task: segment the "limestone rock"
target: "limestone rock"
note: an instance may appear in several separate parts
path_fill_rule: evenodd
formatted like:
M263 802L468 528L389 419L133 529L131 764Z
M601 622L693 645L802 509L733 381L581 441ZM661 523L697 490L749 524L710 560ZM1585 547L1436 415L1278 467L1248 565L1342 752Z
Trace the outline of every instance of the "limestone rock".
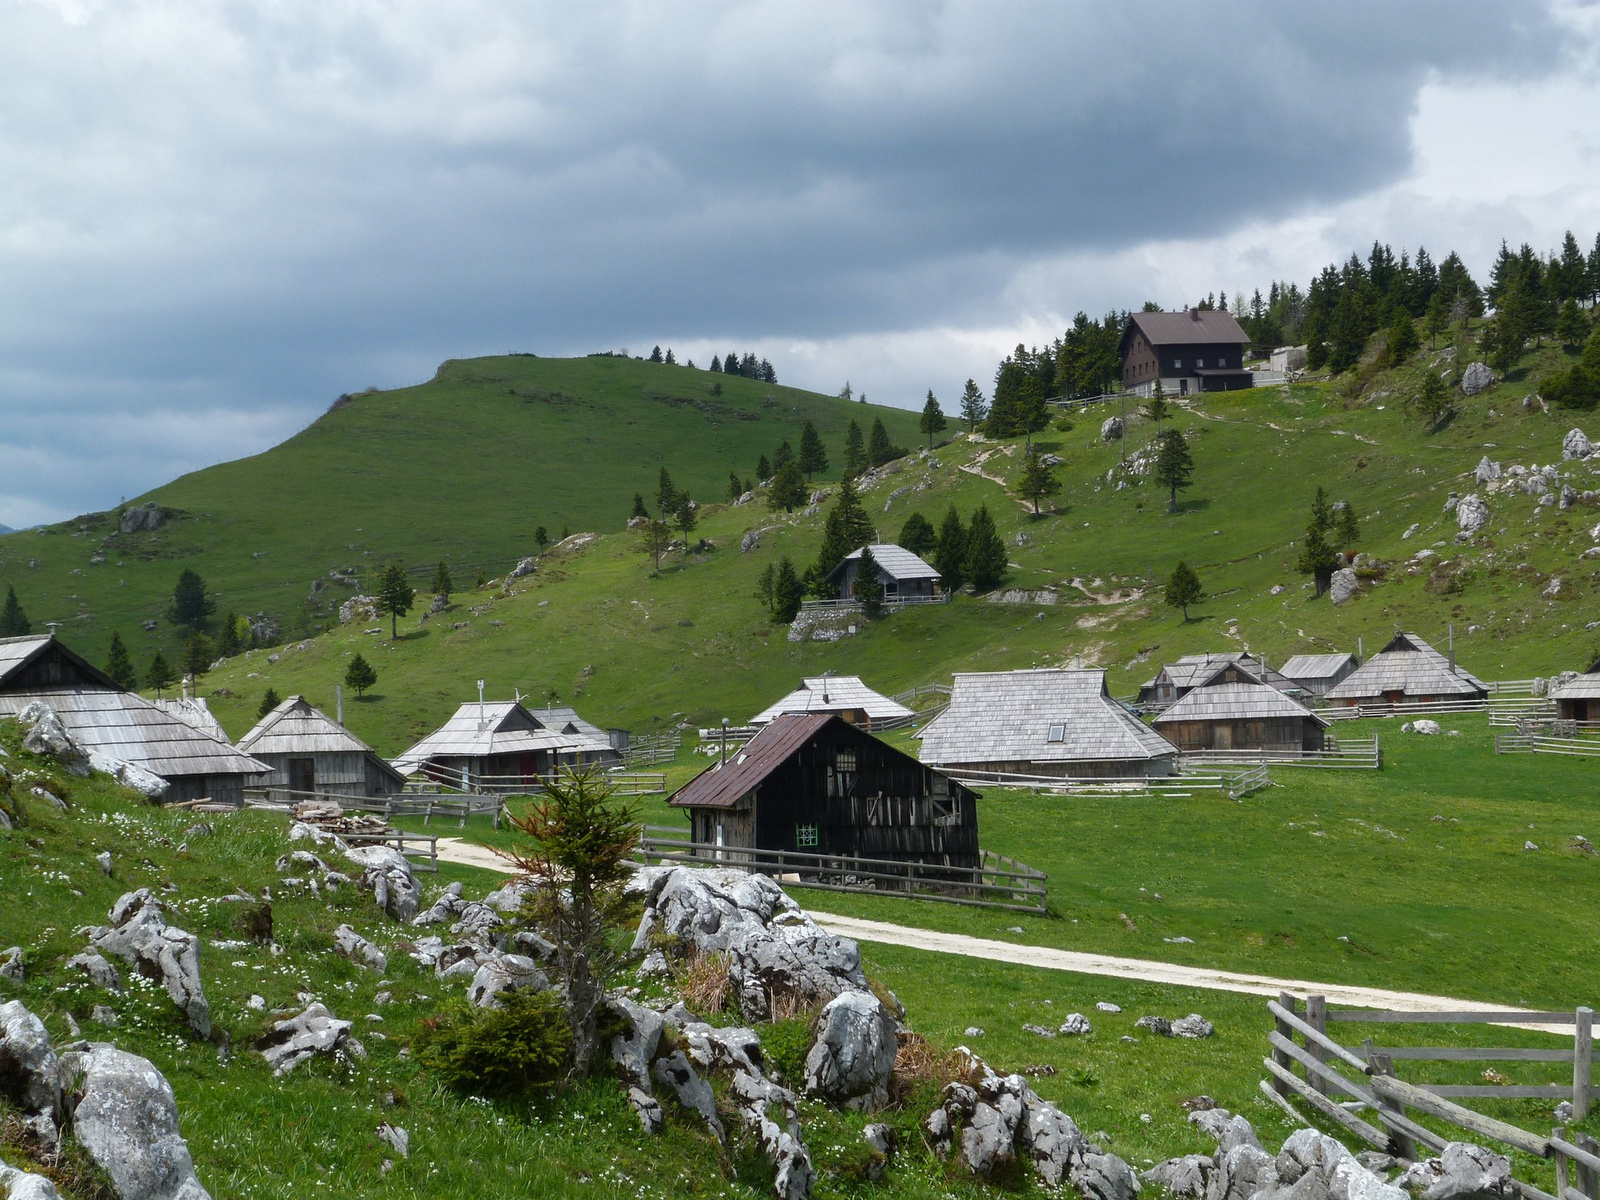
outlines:
M1476 533L1488 521L1490 514L1489 509L1485 501L1474 492L1461 499L1456 510L1456 517L1459 531L1470 534Z
M734 1073L732 1091L743 1125L755 1136L774 1172L774 1192L779 1200L808 1200L814 1179L814 1171L808 1150L801 1140L795 1094L760 1075L741 1069Z
M874 994L864 991L848 991L836 997L821 1010L818 1036L807 1057L805 1065L806 1092L817 1095L840 1107L875 1111L887 1105L896 1052L896 1021Z
M1495 382L1495 376L1488 366L1481 361L1469 364L1462 373L1460 384L1462 392L1468 396L1474 396L1484 391Z
M92 749L88 754L88 761L91 770L109 775L123 786L139 792L150 800L158 800L166 796L170 786L167 781L139 765L111 757Z
M124 989L122 980L114 965L97 952L89 951L72 956L64 963L65 969L82 971L94 985L109 991L120 992Z
M25 973L23 949L19 946L12 946L0 952L0 977L19 985L24 982Z
M1195 1110L1188 1115L1188 1121L1220 1143L1229 1130L1233 1115L1226 1109L1218 1107Z
M1139 1182L1128 1164L1116 1155L1085 1152L1074 1158L1068 1178L1086 1200L1135 1200L1139 1190Z
M891 1126L881 1123L871 1123L862 1129L862 1140L868 1147L873 1157L867 1168L867 1177L870 1182L880 1181L891 1162L897 1145L897 1135Z
M498 954L477 966L467 993L468 1001L477 1007L501 1008L500 997L503 993L528 988L542 990L550 986L549 979L532 958L518 954Z
M1594 449L1586 434L1581 429L1573 428L1565 436L1563 443L1563 460L1587 458L1594 453Z
M408 1131L389 1122L381 1122L376 1129L376 1134L378 1138L390 1146L400 1157L405 1158L409 1157L409 1135Z
M1206 1200L1249 1200L1258 1192L1273 1189L1278 1183L1275 1160L1257 1145L1241 1144L1225 1152L1219 1148L1215 1161L1215 1168L1207 1184Z
M1476 481L1480 484L1486 484L1500 479L1502 474L1500 464L1490 460L1486 454L1480 460L1475 473Z
M1214 1031L1213 1025L1199 1014L1192 1014L1171 1023L1171 1036L1179 1038L1194 1039L1210 1037Z
M650 1088L650 1064L654 1060L666 1022L661 1014L626 998L613 998L611 1004L628 1022L627 1031L613 1036L610 1045L611 1056L624 1080L632 1086L648 1092Z
M339 953L355 962L371 967L381 973L387 969L387 956L377 945L359 934L348 924L341 924L336 930L334 936L335 947Z
M1440 732L1440 727L1437 721L1425 718L1412 722L1412 732L1426 736L1437 736Z
M1088 1035L1092 1030L1091 1023L1087 1017L1081 1013L1074 1012L1068 1015L1059 1027L1059 1034L1070 1036Z
M25 1124L45 1145L54 1146L57 1141L57 1129L63 1115L60 1065L48 1033L41 1021L18 1000L0 1006L0 1096L21 1110Z
M1341 605L1356 595L1359 589L1359 579L1355 571L1347 567L1334 571L1331 578L1329 592L1331 603L1336 606Z
M33 753L53 758L70 774L86 778L91 772L88 754L66 729L54 708L42 701L33 701L16 715L17 724L26 731L23 741L23 748Z
M0 1160L0 1196L7 1200L61 1200L60 1194L48 1178L12 1167Z
M76 1139L108 1175L120 1200L209 1200L209 1195L198 1181L189 1150L179 1130L179 1116L172 1089L163 1075L148 1060L104 1043L91 1043L86 1050L70 1052L63 1057L63 1070L79 1097L72 1117Z
M302 1012L294 1017L274 1023L272 1030L257 1041L256 1048L273 1068L276 1075L286 1075L315 1054L331 1055L341 1053L356 1058L365 1057L365 1049L359 1041L348 1034L353 1023L336 1019L322 1003L312 1003Z
M166 523L166 518L159 507L153 500L144 504L123 509L119 523L119 532L123 534L157 530Z
M110 925L89 930L90 947L104 955L115 955L146 978L161 984L195 1033L209 1039L212 1029L208 1003L204 995L199 968L199 938L167 924L161 903L145 887L121 896L109 912Z
M1124 422L1120 417L1112 416L1105 419L1102 423L1100 433L1102 441L1108 443L1120 439L1124 434Z
M398 922L409 923L417 914L419 906L419 891L411 865L401 852L387 845L367 845L345 849L345 857L363 868L362 887L373 891L376 904Z
M448 922L454 922L466 907L466 902L463 898L463 886L458 880L450 884L428 909L419 912L411 921L411 925L421 927Z
M1212 1156L1192 1154L1167 1160L1147 1170L1143 1176L1144 1182L1163 1190L1170 1195L1188 1200L1203 1200L1214 1165Z
M698 1114L720 1141L726 1134L715 1109L715 1098L709 1083L698 1076L682 1050L674 1050L671 1054L654 1063L654 1074L657 1081L670 1088L680 1103L687 1109Z
M517 564L506 576L507 580L523 578L532 574L537 570L538 562L537 557L524 557L519 560Z
M1398 1186L1415 1194L1419 1200L1494 1200L1514 1194L1510 1186L1511 1168L1508 1158L1473 1144L1450 1141L1438 1156L1414 1164L1396 1182Z

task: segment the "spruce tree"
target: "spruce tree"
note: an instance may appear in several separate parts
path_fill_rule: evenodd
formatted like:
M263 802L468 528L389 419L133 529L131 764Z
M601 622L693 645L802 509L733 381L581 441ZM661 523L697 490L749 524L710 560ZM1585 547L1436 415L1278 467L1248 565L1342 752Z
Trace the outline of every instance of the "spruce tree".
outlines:
M780 443L774 454L771 465L774 472L781 471L787 465L795 460L795 454L789 443L785 440Z
M896 543L914 554L925 559L934 551L938 544L938 533L922 513L912 513L902 526Z
M862 431L858 423L852 418L847 428L843 454L843 471L846 478L854 478L866 467L866 453Z
M1385 362L1390 367L1398 367L1404 365L1421 347L1412 318L1408 312L1401 310L1396 316L1389 330L1387 344L1385 350Z
M673 514L675 525L682 535L686 545L689 537L697 527L697 512L695 504L688 492L680 492L677 498L678 504Z
M743 495L745 490L741 481L737 473L730 472L729 483L729 498L730 502L736 501Z
M1022 432L1018 411L1019 390L1028 373L1012 355L1003 361L998 371L992 401L985 422L984 434L991 438L1007 438ZM1017 353L1025 353L1024 348L1019 345Z
M677 491L666 468L662 466L659 474L657 496L657 510L664 515L673 512L676 507Z
M776 473L768 490L768 505L771 510L792 511L805 505L808 498L808 492L799 468L795 462L789 461Z
M1021 477L1018 484L1018 494L1032 503L1034 517L1040 516L1040 500L1059 494L1062 485L1051 467L1045 464L1043 457L1036 451L1029 451L1025 457Z
M1450 389L1439 375L1430 370L1423 377L1416 399L1419 412L1427 422L1429 431L1435 431L1444 418L1452 411L1453 405Z
M1429 336L1431 348L1437 348L1439 335L1448 329L1450 318L1450 308L1449 299L1441 290L1436 290L1429 302L1424 320L1424 330Z
M126 690L133 690L137 685L138 677L130 657L118 631L113 631L104 672L120 687Z
M378 677L374 669L361 654L357 652L348 665L343 680L344 684L357 692L358 698L363 698L366 690L376 684Z
M764 454L759 456L756 471L756 475L758 482L764 482L772 478L773 472L768 458Z
M801 608L804 594L802 585L793 563L788 556L783 556L779 562L773 585L772 613L774 622L789 623L793 621Z
M994 589L1003 579L1008 566L1005 548L986 506L981 504L972 518L968 531L966 553L962 562L961 573L979 593Z
M1180 560L1166 584L1164 599L1169 606L1181 608L1185 623L1189 620L1188 607L1203 599L1205 595L1202 585L1197 575L1185 562Z
M648 360L653 363L661 363L663 360L663 354L660 346L656 345L653 349Z
M1348 501L1342 501L1336 510L1335 531L1338 546L1342 549L1349 549L1359 540L1360 534L1359 521L1353 504Z
M942 520L932 562L946 588L953 591L965 581L964 568L968 538L967 531L955 507L951 504Z
M453 591L453 582L445 561L441 560L438 564L432 582L432 594L448 602ZM543 531L543 527L535 531L535 541L539 542L542 550L543 544L538 534Z
M934 437L947 427L947 421L931 388L927 393L926 400L919 422L919 431L927 435L930 450L932 449Z
M1556 336L1565 348L1575 351L1582 345L1588 334L1588 323L1575 299L1569 298L1562 305L1556 321Z
M1156 426L1158 431L1162 422L1171 415L1172 407L1167 401L1159 378L1156 380L1152 396L1142 409L1142 414Z
M1186 440L1181 430L1175 428L1164 431L1157 440L1157 458L1153 476L1156 483L1169 490L1168 512L1175 512L1177 508L1177 494L1180 489L1187 488L1192 480L1193 462Z
M1036 375L1029 373L1021 381L1018 388L1015 417L1019 430L1026 435L1028 447L1031 451L1031 435L1043 429L1048 425L1049 413L1044 387Z
M1334 520L1331 506L1324 488L1318 487L1313 499L1310 512L1310 524L1325 533L1333 527Z
M807 420L801 432L798 463L809 482L815 473L826 471L828 467L828 458L821 438L812 421Z
M147 669L144 680L146 688L156 691L158 698L163 690L175 681L172 669L161 652L156 651Z
M239 636L237 615L230 611L225 616L221 624L216 644L217 658L232 658L241 651Z
M983 393L978 387L973 379L969 378L965 384L961 401L961 418L968 423L969 433L976 431L977 425L983 422L988 415L989 407Z
M194 569L186 568L181 573L174 587L173 598L169 608L169 617L175 624L197 631L203 629L215 610L215 603L208 597L205 581Z
M266 691L258 708L257 716L258 721L264 718L278 706L282 701L275 689L269 686Z
M870 618L875 617L881 613L884 596L884 588L876 560L868 547L863 547L857 565L853 588L854 597L861 605L865 615Z
M673 350L669 347L666 351L664 361L666 365L676 365L676 361Z
M19 637L31 634L31 624L17 597L14 586L8 586L4 607L0 609L0 637Z
M634 497L632 509L629 516L630 521L636 518L648 518L649 513L641 493L636 492Z
M550 539L546 526L538 525L534 532L534 538L541 554L545 551ZM643 510L642 497L636 493L636 499L639 503L639 509Z
M820 586L850 552L871 542L874 535L874 528L870 517L866 512L852 483L847 480L842 483L839 494L825 521L823 539L811 573Z
M211 638L202 632L196 631L190 635L185 644L182 659L182 668L185 673L198 681L207 671L216 658L216 648Z
M770 612L774 603L776 576L776 568L774 564L769 563L758 578L756 590L756 597L761 600Z
M716 373L722 373L723 369L721 360L718 356L714 354L710 365L709 370Z
M1320 596L1326 591L1331 582L1332 575L1342 560L1337 551L1328 543L1324 530L1313 523L1307 530L1297 565L1299 572L1311 576L1314 582L1315 595Z
M386 566L381 576L377 596L380 612L391 615L391 639L397 639L397 621L399 616L406 615L411 609L415 600L415 591L407 580L404 568L399 562L393 562Z
M867 462L869 467L878 467L900 456L900 452L892 444L880 417L875 418L869 436L867 450Z

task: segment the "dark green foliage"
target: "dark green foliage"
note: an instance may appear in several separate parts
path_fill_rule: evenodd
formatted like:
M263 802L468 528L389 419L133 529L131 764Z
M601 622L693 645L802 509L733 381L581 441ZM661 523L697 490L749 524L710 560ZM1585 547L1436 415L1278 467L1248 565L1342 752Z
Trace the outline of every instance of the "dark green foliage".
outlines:
M768 492L768 505L771 510L792 511L807 504L808 493L805 481L797 463L789 460L774 476Z
M1189 621L1188 607L1199 602L1205 597L1204 589L1198 576L1186 563L1180 559L1166 585L1164 599L1168 605L1182 610L1184 621Z
M969 378L965 384L961 401L961 418L968 423L969 432L975 431L978 424L983 422L988 415L989 407L983 392L978 388L974 380Z
M862 606L863 611L868 618L875 617L882 611L884 590L879 567L869 546L863 546L856 570L853 589L854 597Z
M190 635L185 644L182 657L182 669L188 675L197 679L205 674L217 657L216 646L210 637L203 633L196 631Z
M821 438L812 422L808 420L802 429L798 461L799 465L809 481L815 473L828 470L828 458Z
M1353 504L1346 501L1335 509L1335 531L1338 548L1345 549L1352 547L1360 538L1359 520Z
M542 555L549 542L549 536L547 528L540 524L534 531L534 538ZM642 496L636 492L635 499L638 515L645 515Z
M138 678L130 657L118 631L113 631L104 671L119 686L130 691L137 686Z
M1034 351L1020 358L1023 364L1038 380L1043 390L1040 395L1058 394L1071 397L1101 394L1115 386L1120 376L1119 345L1126 322L1127 313L1113 312L1096 321L1080 311L1074 318L1072 325L1052 348Z
M760 599L770 612L774 604L776 577L777 573L775 564L769 563L758 578L756 588L756 598Z
M1329 586L1332 574L1344 559L1328 541L1327 532L1333 525L1333 517L1323 489L1319 487L1313 502L1310 520L1296 567L1303 574L1310 575L1314 581L1316 595L1320 596Z
M641 493L636 492L634 498L632 508L629 515L630 520L643 517L648 517L649 513L643 497Z
M675 524L680 533L687 539L697 526L697 515L696 506L687 492L681 492L677 497L677 505L673 514Z
M852 418L847 428L843 454L843 470L845 478L852 478L861 473L866 465L866 454L863 434L858 423Z
M907 518L900 531L897 542L900 546L925 559L933 552L938 543L938 534L927 518L920 513L914 513Z
M780 444L774 454L771 465L774 472L781 471L784 466L795 460L795 454L788 441L784 440Z
M947 427L947 421L931 388L927 393L926 401L919 422L919 431L927 435L930 449L933 447L933 438Z
M574 1044L567 1014L555 992L520 989L501 994L502 1008L478 1008L463 1002L453 1003L444 1015L423 1021L417 1042L419 1056L424 1066L435 1072L446 1087L462 1095L492 1098L513 1098L548 1093L566 1078Z
M965 579L964 566L968 538L967 531L954 505L948 508L940 524L932 565L938 571L945 586L952 590L960 586Z
M1016 420L1021 432L1026 435L1031 448L1031 434L1047 427L1049 419L1049 413L1044 386L1036 375L1030 374L1024 377L1019 385L1016 402Z
M1396 316L1389 330L1385 353L1385 364L1391 367L1403 366L1420 348L1420 342L1410 313L1402 312Z
M961 574L980 593L994 589L1003 579L1008 566L1005 548L986 506L981 504L972 518L968 531L966 552L962 562Z
M1160 486L1169 489L1168 512L1177 510L1177 491L1189 486L1193 472L1193 460L1181 429L1169 429L1160 434L1157 440L1157 459L1153 474L1154 481Z
M875 418L868 439L867 452L867 462L869 467L877 467L905 455L905 449L893 445L880 418Z
M875 531L870 517L866 512L852 483L846 479L841 485L838 496L825 521L822 542L811 573L812 577L820 586L845 557L854 550L871 542Z
M1440 376L1430 370L1424 376L1415 399L1419 412L1427 422L1430 431L1435 430L1443 419L1452 411L1453 405L1452 391Z
M997 372L992 401L984 426L984 434L992 439L1015 436L1024 432L1020 416L1020 387L1029 374L1018 358L1027 354L1024 347L1019 345L1013 355L1003 360Z
M397 638L397 621L399 616L406 615L411 609L415 600L415 590L408 582L404 568L399 562L387 564L381 576L377 594L379 611L391 616L391 638Z
M1030 451L1025 458L1017 490L1022 497L1032 503L1035 517L1040 514L1040 501L1059 493L1062 485L1053 468L1045 464L1043 457L1036 451Z
M730 473L728 495L730 502L738 500L745 490L741 481L737 473Z
M432 594L448 601L453 591L453 581L445 562L441 560L438 564L431 583ZM535 539L543 549L543 542L538 535L544 530L542 526L535 533Z
M1333 518L1331 505L1324 488L1318 487L1313 499L1310 512L1310 526L1325 532L1333 528Z
M769 461L764 454L759 456L756 470L756 474L758 481L764 482L772 477L773 472Z
M176 624L195 631L202 630L215 610L215 603L208 597L205 583L202 577L192 569L184 568L175 584L172 601L168 611L169 618Z
M804 596L804 588L792 562L788 556L783 556L779 562L773 583L771 607L773 620L779 623L791 623L799 612Z
M172 669L161 652L157 650L145 672L144 684L147 689L155 690L159 695L163 689L170 686L174 681L174 675Z
M265 717L283 701L274 688L269 685L257 710L257 719L259 720Z
M360 698L365 691L376 684L378 677L375 670L360 653L357 653L348 664L343 681L346 686L355 690Z
M1442 292L1436 292L1430 302L1424 318L1424 331L1428 334L1431 346L1436 348L1439 335L1448 329L1450 322L1450 299Z
M1159 428L1160 424L1171 415L1173 406L1167 402L1159 377L1155 382L1154 391L1149 401L1142 407L1141 411L1144 416Z
M656 500L658 511L664 515L674 512L677 506L677 490L666 468L662 467L659 474L658 487Z
M31 633L31 624L17 597L14 586L8 586L6 599L0 611L0 637L13 637L26 636Z
M1583 344L1589 332L1589 324L1575 299L1569 298L1562 305L1557 317L1555 331L1557 337L1563 346L1575 349Z
M221 624L216 642L216 650L218 658L230 658L239 653L244 647L241 643L238 615L230 611L225 616Z
M1543 377L1539 384L1539 392L1544 399L1560 408L1584 411L1592 410L1600 400L1600 375L1590 370L1580 362L1554 374Z
M649 357L648 361L655 363L659 363L663 362L663 356L661 347L657 344L653 349Z

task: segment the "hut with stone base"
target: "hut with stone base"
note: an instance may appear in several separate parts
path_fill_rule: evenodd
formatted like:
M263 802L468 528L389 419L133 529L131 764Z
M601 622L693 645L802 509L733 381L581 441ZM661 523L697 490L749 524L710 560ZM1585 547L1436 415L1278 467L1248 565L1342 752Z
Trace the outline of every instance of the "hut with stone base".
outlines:
M1299 754L1323 750L1328 723L1282 691L1263 682L1244 663L1230 662L1219 664L1153 721L1154 729L1184 752L1254 750Z
M271 774L257 784L282 793L314 793L356 799L394 795L403 791L407 780L364 742L300 696L291 696L273 709L237 743L238 749L271 767Z

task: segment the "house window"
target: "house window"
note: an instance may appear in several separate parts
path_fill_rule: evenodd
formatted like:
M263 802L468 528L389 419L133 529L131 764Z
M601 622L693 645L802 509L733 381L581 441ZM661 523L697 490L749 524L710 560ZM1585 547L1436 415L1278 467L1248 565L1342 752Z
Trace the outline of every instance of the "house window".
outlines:
M958 825L961 817L961 802L959 797L945 797L935 796L932 801L933 823L939 826Z
M1059 723L1057 724L1052 724L1049 728L1047 740L1050 743L1060 743L1064 742L1066 725Z
M835 752L835 770L842 773L852 772L856 771L856 758L855 751L850 749L840 749Z
M1195 365L1197 369L1202 369L1204 366L1204 362L1203 358L1198 358Z
M1174 370L1182 368L1182 359L1175 359L1173 363Z
M815 848L819 845L818 826L814 823L802 823L796 825L795 843L798 848Z

